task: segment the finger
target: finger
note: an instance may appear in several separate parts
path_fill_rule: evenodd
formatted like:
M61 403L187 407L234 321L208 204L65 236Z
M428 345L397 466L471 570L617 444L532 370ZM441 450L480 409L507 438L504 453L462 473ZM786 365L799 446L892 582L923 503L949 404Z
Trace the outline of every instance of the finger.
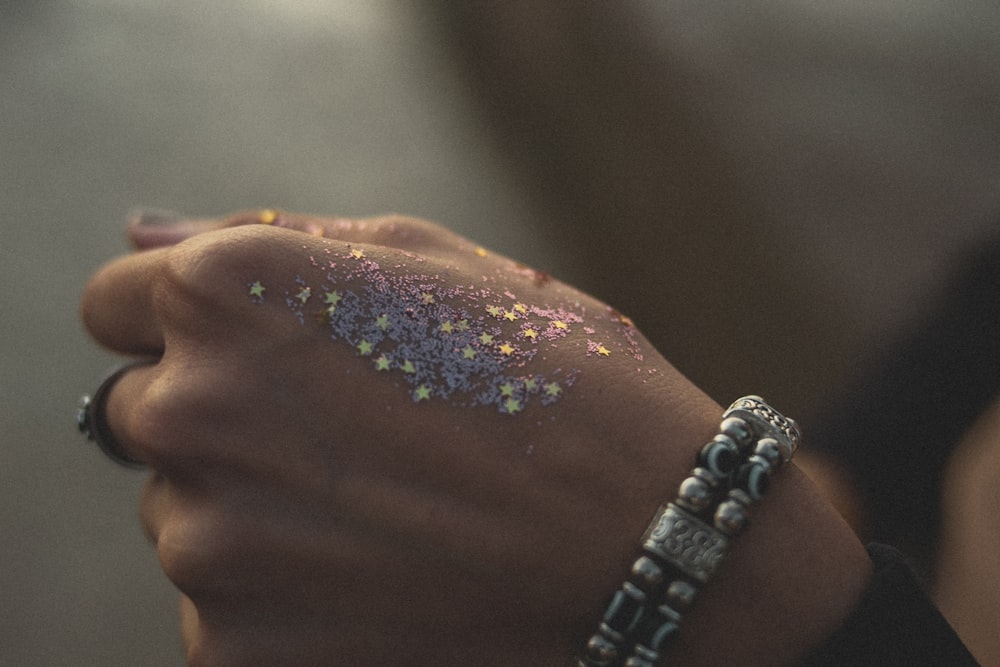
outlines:
M128 216L127 237L134 249L141 250L171 246L198 234L225 226L225 220L210 218L188 218L174 212L152 209L136 209Z
M139 209L130 216L128 234L131 245L140 250L174 245L193 236L214 230L249 225L265 225L297 231L316 237L324 237L350 243L377 245L432 255L439 255L464 250L485 256L485 251L470 241L426 220L396 215L365 218L325 217L267 209L240 211L222 218L192 218L154 209Z
M270 209L241 211L221 218L197 217L186 217L174 212L155 209L136 209L128 216L127 235L130 243L137 251L175 245L196 235L219 229L255 224L273 225L303 232L315 236L325 236L325 228L318 217L283 213Z
M81 303L81 318L90 335L101 345L113 351L124 354L150 356L161 356L164 346L164 333L153 302L152 286L161 276L164 250L123 257L107 265L95 274L85 288Z
M181 595L179 603L180 624L182 644L186 651L190 652L195 645L199 630L199 625L198 612L192 601L186 595Z

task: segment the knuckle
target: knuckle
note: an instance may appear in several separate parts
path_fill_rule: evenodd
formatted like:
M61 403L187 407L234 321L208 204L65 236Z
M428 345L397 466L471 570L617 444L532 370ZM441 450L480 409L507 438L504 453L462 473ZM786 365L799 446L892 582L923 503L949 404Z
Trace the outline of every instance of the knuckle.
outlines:
M174 468L183 462L205 457L207 453L205 439L194 431L196 425L205 423L212 418L211 414L213 399L212 395L195 389L199 384L185 377L189 372L179 369L173 372L166 372L149 384L133 403L122 434L141 460L157 471Z
M235 554L239 552L241 540L232 527L232 523L219 513L207 508L186 507L182 505L174 509L174 515L161 528L157 537L156 548L162 571L177 588L196 602L226 594L234 578L226 575L235 571L236 563Z
M438 249L452 246L462 238L441 226L423 219L397 215L390 215L372 220L373 243L394 247L404 247L410 249Z
M154 287L154 302L161 316L181 316L193 320L196 325L203 325L209 317L226 310L231 303L232 295L241 293L248 276L271 263L278 248L274 229L257 224L220 230L195 236L171 248L166 257L160 282Z

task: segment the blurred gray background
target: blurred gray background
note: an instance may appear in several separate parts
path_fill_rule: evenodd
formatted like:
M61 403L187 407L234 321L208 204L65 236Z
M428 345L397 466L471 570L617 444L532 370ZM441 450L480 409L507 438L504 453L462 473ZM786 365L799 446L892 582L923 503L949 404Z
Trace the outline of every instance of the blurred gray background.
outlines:
M671 360L721 402L747 389L807 413L877 338L906 324L962 250L997 228L1000 132L1000 11L993 3L865 2L626 2L609 9L594 3L496 3L301 1L1 0L0 10L0 323L4 335L0 353L0 665L182 665L173 592L161 575L136 518L142 475L117 469L81 442L73 427L74 405L114 361L89 343L76 320L77 299L90 272L125 249L121 233L126 212L138 204L209 215L255 206L350 215L403 212L426 217L587 288L631 313Z

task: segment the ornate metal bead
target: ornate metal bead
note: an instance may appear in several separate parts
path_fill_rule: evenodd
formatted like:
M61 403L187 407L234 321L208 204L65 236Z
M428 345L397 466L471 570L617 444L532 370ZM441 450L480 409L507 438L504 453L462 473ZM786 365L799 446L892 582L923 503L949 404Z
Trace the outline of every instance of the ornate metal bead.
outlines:
M674 504L667 504L654 518L649 527L643 546L645 550L659 558L672 564L689 577L701 582L707 582L723 559L728 549L729 541L727 536Z
M724 413L724 420L730 417L738 417L745 420L748 424L752 424L752 429L759 437L773 437L782 445L783 453L787 452L786 461L791 458L801 441L801 432L796 422L782 415L769 405L760 396L745 396L734 402Z

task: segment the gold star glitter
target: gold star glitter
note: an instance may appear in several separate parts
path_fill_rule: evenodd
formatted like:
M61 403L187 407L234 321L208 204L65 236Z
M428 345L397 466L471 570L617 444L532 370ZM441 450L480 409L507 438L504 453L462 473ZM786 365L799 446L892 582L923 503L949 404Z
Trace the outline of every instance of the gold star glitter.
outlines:
M431 393L431 388L425 384L423 384L416 388L413 396L415 401L429 400Z
M354 258L359 260L365 257L364 251L360 249L352 249L350 253Z
M336 306L343 297L336 291L325 292L325 303L334 306Z
M377 371L388 371L390 368L390 359L383 353L381 356L374 360L375 366Z
M478 338L481 344L486 345L492 343L494 336L490 334L483 332Z
M486 311L493 317L499 317L504 313L500 307L494 305L487 307Z
M263 298L263 294L266 288L262 285L260 281L255 281L250 287L249 294L254 297Z
M611 352L610 350L606 348L602 343L596 348L596 352L600 355L605 356L610 356Z
M422 304L427 305L435 303L435 298L431 293L427 292L422 292L421 295Z
M461 319L456 322L456 327L458 331L463 332L468 331L469 329L468 319Z
M278 215L277 211L270 209L265 209L260 212L258 219L259 223L267 225L271 224L277 219Z
M533 378L528 378L524 384L525 390L530 392L535 390L537 387L537 381Z
M482 247L477 247L474 252L477 256L482 257L486 257L488 256L488 252Z
M454 331L454 325L449 321L444 321L440 327L440 332L450 334Z
M564 330L568 328L567 323L561 320L555 320L551 322L552 326L557 329Z
M378 317L375 322L376 324L381 330L386 331L389 326L389 319L387 315L383 314Z
M521 303L518 303L513 306L513 309L520 314L527 314L527 308L525 304Z
M512 322L517 319L517 314L513 310L509 310L503 314L503 318L508 320Z
M538 331L532 328L528 328L523 331L524 338L525 337L533 340L536 339L538 335Z
M304 304L308 301L311 296L311 288L305 286L299 293L296 297Z
M544 388L547 396L556 397L561 393L561 389L560 384L553 382L546 384Z
M500 391L502 396L507 397L512 397L514 392L515 387L511 382L506 382L499 386Z
M464 358L467 359L475 359L477 354L476 350L469 345L461 350Z
M405 360L403 364L400 368L405 373L411 374L416 372L414 364L409 360Z
M503 343L499 348L502 353L507 356L511 356L514 352L515 348L511 346L507 343Z
M357 346L357 348L360 354L365 356L370 355L373 350L373 346L370 342L365 339L362 339Z
M522 410L521 401L513 398L508 398L504 403L504 407L508 413L513 414L518 412Z

